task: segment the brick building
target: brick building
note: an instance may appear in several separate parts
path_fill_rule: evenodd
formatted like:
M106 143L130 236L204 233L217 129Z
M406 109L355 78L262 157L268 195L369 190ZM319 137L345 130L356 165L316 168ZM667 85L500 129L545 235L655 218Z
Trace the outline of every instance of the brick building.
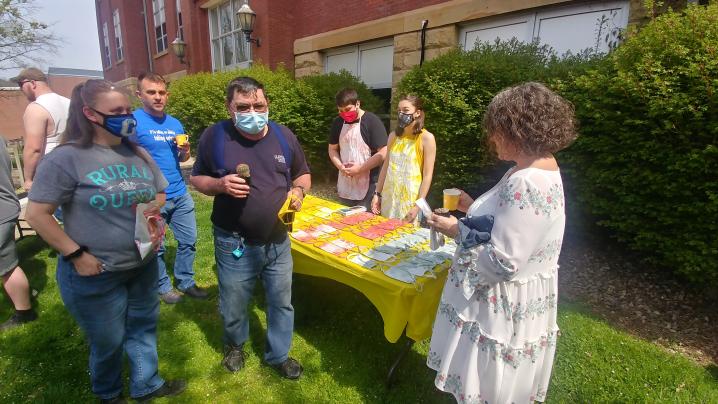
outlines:
M536 40L552 46L560 53L588 48L606 50L608 46L602 39L606 33L616 32L645 18L641 0L587 1L544 0L359 0L347 3L330 0L248 0L257 15L253 37L262 39L260 46L247 44L234 15L245 0L96 0L98 27L106 79L131 85L139 71L151 69L171 79L190 73L234 69L248 66L254 60L276 67L281 62L298 77L347 69L380 94L387 96L405 73L422 60L429 60L455 47L471 49L477 40L488 41L515 37L524 41ZM180 36L187 43L185 63L173 54L170 43Z
M0 87L0 136L6 140L13 140L22 138L24 133L23 120L23 115L28 102L25 96L16 85L9 87ZM54 92L64 96L70 98L73 88L78 84L86 81L90 79L103 78L102 71L53 67L49 67L46 75L48 80L48 84Z

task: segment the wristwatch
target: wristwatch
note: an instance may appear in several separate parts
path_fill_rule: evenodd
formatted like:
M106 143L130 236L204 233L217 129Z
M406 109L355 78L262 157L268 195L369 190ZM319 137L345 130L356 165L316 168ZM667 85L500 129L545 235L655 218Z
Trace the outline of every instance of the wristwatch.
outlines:
M382 196L381 192L375 191L374 195L380 198L382 198Z
M88 247L84 246L81 246L76 250L68 254L61 257L66 261L70 261L81 256L84 252L88 251Z

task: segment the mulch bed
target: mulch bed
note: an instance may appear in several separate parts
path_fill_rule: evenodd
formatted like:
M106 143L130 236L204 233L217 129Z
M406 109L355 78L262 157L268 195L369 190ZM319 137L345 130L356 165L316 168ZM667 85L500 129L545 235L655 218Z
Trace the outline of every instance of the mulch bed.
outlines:
M590 225L571 225L570 216L560 259L559 291L562 299L579 302L589 307L592 312L610 324L638 337L654 342L672 352L680 352L704 366L718 363L718 298L708 296L707 291L673 277L665 270L655 269L641 263L640 259L624 249L621 245L603 235L603 230Z

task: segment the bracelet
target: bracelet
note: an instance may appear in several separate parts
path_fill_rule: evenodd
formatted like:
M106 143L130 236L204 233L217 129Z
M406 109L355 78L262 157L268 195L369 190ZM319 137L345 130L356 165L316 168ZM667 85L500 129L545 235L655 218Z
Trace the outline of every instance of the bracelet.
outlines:
M292 188L292 189L297 188L301 189L302 195L303 199L306 195L306 192L304 187L300 185L294 185Z
M84 252L88 251L88 247L84 246L80 246L78 249L67 255L62 256L62 258L66 261L70 261L81 256Z
M378 198L382 198L382 196L381 192L375 191L374 195L380 197Z

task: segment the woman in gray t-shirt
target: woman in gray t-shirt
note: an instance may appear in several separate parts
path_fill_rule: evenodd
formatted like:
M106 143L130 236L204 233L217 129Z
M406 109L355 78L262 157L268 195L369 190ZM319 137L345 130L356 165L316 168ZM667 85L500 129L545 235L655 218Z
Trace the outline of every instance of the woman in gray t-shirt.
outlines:
M127 95L111 83L103 80L89 80L73 90L67 127L60 145L43 159L37 170L28 199L27 220L42 238L60 253L56 276L64 304L86 334L90 344L90 372L93 392L102 400L112 400L120 397L123 387L121 375L124 349L130 362L130 395L140 400L181 393L186 383L180 380L165 382L158 374L156 327L159 310L157 257L154 251L142 258L135 242L136 203L151 203L150 214L159 214L159 208L164 202L167 182L147 152L128 140L136 125ZM59 205L64 213L64 230L51 215Z

